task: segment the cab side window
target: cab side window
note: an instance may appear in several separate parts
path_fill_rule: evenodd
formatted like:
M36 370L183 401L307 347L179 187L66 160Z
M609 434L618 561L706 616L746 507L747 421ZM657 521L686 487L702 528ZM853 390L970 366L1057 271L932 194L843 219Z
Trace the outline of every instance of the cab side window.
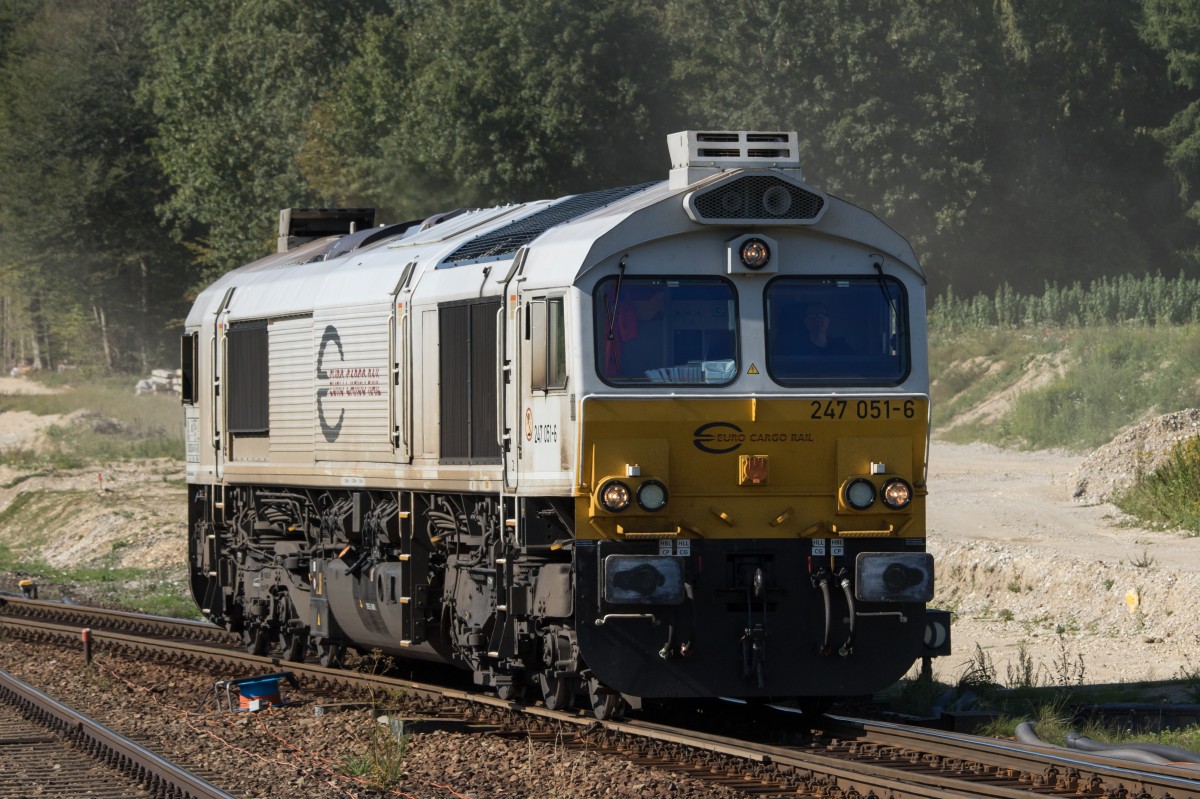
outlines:
M530 369L531 389L536 391L565 390L567 383L567 374L564 297L535 298L528 303L526 319L526 338L530 343Z

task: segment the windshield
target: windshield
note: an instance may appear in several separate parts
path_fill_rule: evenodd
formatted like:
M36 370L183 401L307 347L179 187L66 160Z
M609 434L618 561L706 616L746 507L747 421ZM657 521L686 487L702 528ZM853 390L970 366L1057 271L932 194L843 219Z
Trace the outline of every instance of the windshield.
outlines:
M766 289L767 363L769 374L779 384L838 385L894 385L906 378L909 368L909 347L904 289L898 281L882 277L815 278L782 277L771 282Z
M726 280L711 278L658 279L646 278L613 277L600 282L595 293L596 347L597 368L603 380L616 385L686 384L705 385L730 383L738 373L736 328L737 316L733 288Z

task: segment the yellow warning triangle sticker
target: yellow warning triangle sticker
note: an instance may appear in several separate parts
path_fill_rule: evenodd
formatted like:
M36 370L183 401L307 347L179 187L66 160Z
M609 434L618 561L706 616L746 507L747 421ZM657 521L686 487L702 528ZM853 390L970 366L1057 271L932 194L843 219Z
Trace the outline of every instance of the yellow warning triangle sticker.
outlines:
M754 375L760 374L756 365L752 363L748 369L747 374Z

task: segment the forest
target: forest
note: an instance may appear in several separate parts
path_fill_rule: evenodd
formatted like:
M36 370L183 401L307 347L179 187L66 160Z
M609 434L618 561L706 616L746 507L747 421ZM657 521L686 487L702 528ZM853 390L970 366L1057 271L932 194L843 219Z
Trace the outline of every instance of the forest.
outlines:
M173 364L183 316L196 291L214 276L272 251L281 207L371 206L387 221L417 218L452 208L552 197L667 177L666 134L679 129L797 129L807 181L871 210L911 239L929 275L931 293L951 300L1002 291L1020 294L1056 286L1063 303L1088 286L1144 277L1187 285L1200 275L1200 0L999 0L969 4L941 0L595 0L0 0L0 362L123 372Z

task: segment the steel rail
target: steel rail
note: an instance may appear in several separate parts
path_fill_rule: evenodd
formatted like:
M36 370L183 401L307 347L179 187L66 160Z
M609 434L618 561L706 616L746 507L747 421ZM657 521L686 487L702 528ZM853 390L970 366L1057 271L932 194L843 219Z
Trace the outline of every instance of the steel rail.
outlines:
M222 628L207 621L198 621L64 603L52 600L37 600L14 596L0 596L0 615L10 615L27 618L55 619L62 624L77 624L115 630L150 631L159 631L188 640L203 640L218 643L236 640L234 636Z
M1066 751L1062 748L1001 740L948 731L912 728L889 722L830 717L841 727L825 729L827 734L843 731L858 740L866 740L878 745L909 749L916 749L943 757L962 760L973 758L1028 772L1050 765L1079 771L1102 772L1106 779L1125 779L1136 784L1153 784L1156 788L1192 791L1184 796L1200 796L1200 770L1194 764L1164 765L1151 768L1136 764L1125 766L1101 754L1081 751Z
M99 760L105 761L116 770L157 796L181 799L235 799L232 795L216 787L140 745L26 684L0 669L0 700L15 706L25 715Z
M799 774L829 780L841 790L906 799L1028 799L1033 794L1100 796L1123 787L1157 799L1200 799L1200 771L1170 766L1150 768L1125 764L1088 753L1074 753L988 738L905 727L901 725L836 718L825 731L845 736L823 745L796 747L763 744L644 721L605 721L435 685L250 655L238 649L220 649L178 641L151 641L132 635L102 631L92 633L95 644L109 644L149 655L167 654L174 658L213 662L244 671L280 666L317 684L401 690L429 698L443 698L519 713L548 722L585 729L590 727L650 742L671 744L770 766L786 774ZM0 615L0 626L26 637L60 641L77 639L78 629Z

